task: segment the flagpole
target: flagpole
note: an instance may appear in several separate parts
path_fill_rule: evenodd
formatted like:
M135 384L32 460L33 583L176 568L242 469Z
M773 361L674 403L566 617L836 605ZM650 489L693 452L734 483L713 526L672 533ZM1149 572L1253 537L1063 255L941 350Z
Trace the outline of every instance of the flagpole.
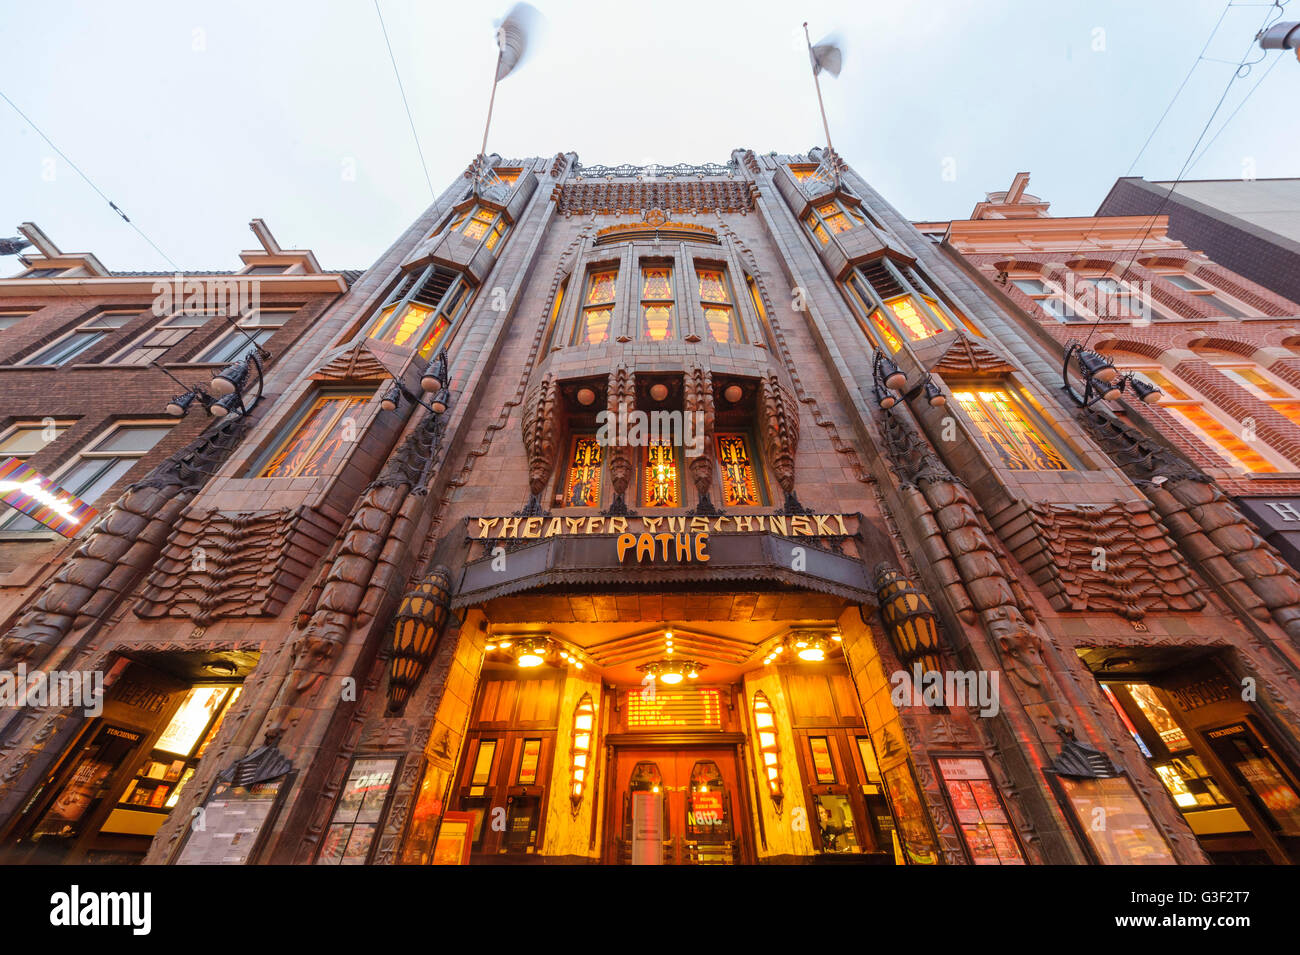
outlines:
M480 153L480 156L485 156L486 152L486 146L494 105L496 89L499 81L500 64L503 52L499 44L498 58L494 72L494 78L492 86L490 99Z
M830 134L823 101L815 59L808 29L808 23L804 21L803 26L809 53L810 66L813 71L815 86L818 98L820 111L829 150L833 151Z

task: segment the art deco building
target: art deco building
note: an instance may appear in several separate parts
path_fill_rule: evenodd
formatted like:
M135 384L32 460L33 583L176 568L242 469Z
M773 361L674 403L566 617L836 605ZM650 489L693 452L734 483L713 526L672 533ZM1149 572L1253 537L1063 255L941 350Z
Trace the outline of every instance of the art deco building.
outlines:
M1300 852L1295 776L1300 581L1217 486L1174 468L1158 486L1110 457L1123 420L1079 415L1001 291L900 216L864 179L828 153L762 156L738 149L725 164L650 168L582 166L573 153L472 165L325 314L268 380L278 398L157 538L141 533L143 572L87 614L87 592L55 584L37 591L0 638L0 667L104 670L111 676L101 714L32 707L8 720L0 760L4 850L15 860L340 864L869 862L887 864L1184 863L1294 860ZM88 574L111 535L115 510L56 571L56 582Z

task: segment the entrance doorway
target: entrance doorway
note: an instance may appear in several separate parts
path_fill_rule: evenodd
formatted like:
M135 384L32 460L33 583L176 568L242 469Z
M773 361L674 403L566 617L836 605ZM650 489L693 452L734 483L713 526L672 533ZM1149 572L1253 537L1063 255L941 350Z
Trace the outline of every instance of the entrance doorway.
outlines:
M612 864L688 865L703 864L742 864L749 861L748 803L740 784L736 747L701 746L615 747L611 768L608 808L606 862Z

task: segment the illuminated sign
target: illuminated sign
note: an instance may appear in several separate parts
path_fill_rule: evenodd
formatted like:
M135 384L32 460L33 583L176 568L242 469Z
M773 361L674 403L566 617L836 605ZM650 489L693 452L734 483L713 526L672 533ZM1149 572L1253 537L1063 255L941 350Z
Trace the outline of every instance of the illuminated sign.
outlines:
M73 537L97 515L98 511L85 502L56 486L45 476L19 459L10 457L0 462L0 500L66 537Z
M690 535L669 533L653 535L646 533L635 535L626 533L619 536L616 543L617 554L620 561L635 547L635 558L638 563L645 559L652 561L659 559L666 561L673 559L679 562L690 561L707 562L710 558L706 551L708 533Z
M628 690L626 698L626 726L628 730L648 730L672 728L720 729L722 725L722 700L720 691L715 688L694 688L667 691L652 684L644 689Z
M634 534L658 535L662 533L700 535L712 533L769 533L782 536L835 538L852 536L848 522L858 519L855 514L821 514L799 515L768 514L712 516L593 516L471 517L467 523L470 539L482 541L544 539L560 536L588 536Z

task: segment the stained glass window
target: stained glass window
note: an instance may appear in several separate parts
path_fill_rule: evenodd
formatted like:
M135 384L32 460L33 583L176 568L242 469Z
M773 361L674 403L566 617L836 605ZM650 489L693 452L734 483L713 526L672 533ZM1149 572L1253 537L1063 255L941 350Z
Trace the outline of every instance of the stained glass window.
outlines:
M585 345L598 344L608 341L615 300L618 271L615 269L590 273L588 281L588 288L583 310L580 315L572 343Z
M968 390L954 390L953 395L972 420L983 437L996 451L1004 467L1015 470L1073 470L1062 453L1031 418L1027 409L1013 398L1007 390L1002 388L980 388Z
M493 250L508 229L504 218L499 212L476 205L459 214L452 222L450 227L451 231L460 231L470 239L476 241L486 238L486 247Z
M263 477L312 477L327 474L346 454L357 433L355 417L368 399L368 395L339 394L319 396L301 417L258 476Z
M722 481L724 506L757 506L761 504L756 473L746 435L734 434L718 434L716 438Z
M472 297L463 277L458 273L435 266L430 269L407 289L398 300L386 305L375 320L369 333L369 338L397 346L416 349L420 357L430 358L442 343L447 332L466 308Z
M645 338L654 341L662 341L676 337L674 323L674 299L672 283L672 269L668 266L642 267L642 291L643 333Z
M644 507L680 507L679 474L675 450L671 444L650 444L646 449L642 502Z
M724 343L744 340L739 328L731 298L730 287L725 271L721 269L706 269L697 269L700 296L707 330L711 340Z
M599 507L600 496L602 469L602 448L594 436L580 435L573 438L571 453L567 470L563 504L572 507Z
M866 222L865 216L856 206L833 199L815 206L805 215L804 222L819 242L824 245L829 241L830 234L840 234Z

